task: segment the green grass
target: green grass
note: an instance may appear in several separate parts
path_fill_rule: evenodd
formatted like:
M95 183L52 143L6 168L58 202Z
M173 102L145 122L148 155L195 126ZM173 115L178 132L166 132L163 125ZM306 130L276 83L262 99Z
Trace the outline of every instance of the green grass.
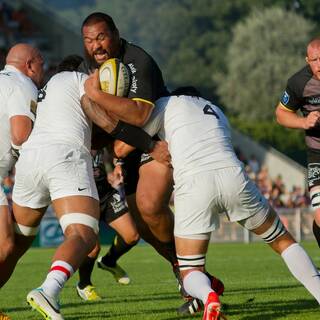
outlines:
M319 307L311 295L290 275L282 260L263 243L249 245L241 244L216 244L210 246L207 262L207 268L223 280L226 288L222 301L229 320L258 320L291 319L308 320L319 319ZM120 260L121 264L131 276L132 282L129 286L122 286L117 284L108 272L94 268L93 280L100 294L105 298L101 301L90 303L82 302L77 296L74 288L77 281L77 275L73 276L67 284L61 296L62 310L66 320L87 319L143 320L154 319L162 320L181 319L176 313L176 309L182 302L177 292L175 280L168 264L147 245L139 245ZM0 308L14 319L42 319L36 313L30 310L25 301L26 293L41 284L49 267L53 249L31 249L22 259L11 279L1 291L0 300ZM303 244L312 257L319 257L319 250L313 242ZM319 265L319 259L315 259L315 263ZM200 315L193 319L202 319Z

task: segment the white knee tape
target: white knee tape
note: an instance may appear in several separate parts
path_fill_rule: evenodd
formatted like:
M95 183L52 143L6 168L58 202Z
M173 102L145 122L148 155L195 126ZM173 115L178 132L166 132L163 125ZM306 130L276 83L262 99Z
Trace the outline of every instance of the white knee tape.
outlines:
M14 230L16 234L19 234L27 237L30 236L36 236L38 232L39 226L35 227L31 227L15 223L14 224Z
M310 193L311 204L314 209L320 208L320 189L318 188L314 189L316 190L311 190Z
M99 221L95 218L90 216L90 215L82 213L66 213L60 218L59 222L64 233L67 227L72 224L80 224L85 225L93 229L96 234L100 233L99 232Z
M271 243L281 236L285 234L287 231L285 227L283 225L278 215L276 217L273 222L273 223L269 228L269 229L259 236L267 243Z
M177 258L180 270L186 270L195 268L204 267L205 265L205 255L201 254L199 255L189 255L183 256L177 255Z

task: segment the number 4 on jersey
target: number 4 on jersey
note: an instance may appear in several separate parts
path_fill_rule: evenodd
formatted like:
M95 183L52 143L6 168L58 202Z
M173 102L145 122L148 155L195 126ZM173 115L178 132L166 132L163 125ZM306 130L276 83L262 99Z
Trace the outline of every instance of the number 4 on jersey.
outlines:
M208 104L207 103L203 109L204 114L212 115L216 117L218 120L219 118L218 114L214 111L213 107Z

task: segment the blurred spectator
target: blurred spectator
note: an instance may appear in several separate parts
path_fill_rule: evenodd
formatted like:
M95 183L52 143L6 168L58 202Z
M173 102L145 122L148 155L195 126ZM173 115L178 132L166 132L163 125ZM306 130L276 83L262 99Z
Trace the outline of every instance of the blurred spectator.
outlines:
M252 171L255 175L257 175L260 169L260 165L258 161L254 155L251 155L249 161L248 160L248 165L249 165Z

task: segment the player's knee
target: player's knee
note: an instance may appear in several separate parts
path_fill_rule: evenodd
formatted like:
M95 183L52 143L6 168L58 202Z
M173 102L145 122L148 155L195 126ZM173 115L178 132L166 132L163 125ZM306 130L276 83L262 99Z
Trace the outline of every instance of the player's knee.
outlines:
M265 222L259 227L264 227L264 223L266 226L265 230L261 233L257 234L258 235L267 243L270 244L274 242L278 239L288 233L287 232L287 231L280 219L278 215L276 215L272 223L269 223Z
M61 226L62 230L66 237L74 236L78 237L81 242L88 248L89 252L93 250L96 245L98 240L97 235L99 231L99 223L97 219L89 215L81 213L69 213L64 215L60 218L59 222Z

